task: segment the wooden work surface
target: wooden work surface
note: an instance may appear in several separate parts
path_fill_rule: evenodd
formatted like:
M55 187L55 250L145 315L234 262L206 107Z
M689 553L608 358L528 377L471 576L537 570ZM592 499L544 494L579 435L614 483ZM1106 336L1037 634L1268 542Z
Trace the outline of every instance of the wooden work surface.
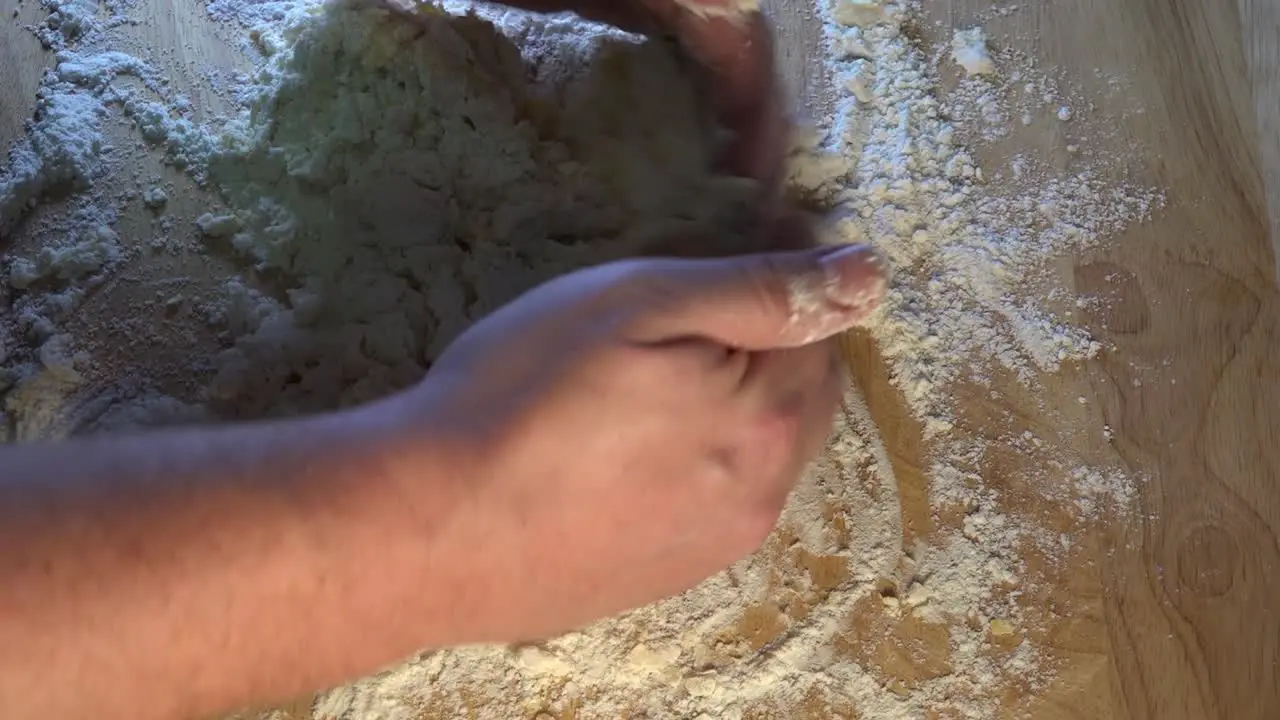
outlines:
M1141 513L1091 534L1087 553L1058 574L1039 600L1058 609L1059 621L1037 637L1062 662L1058 682L1036 697L1011 697L1009 706L1039 719L1112 718L1266 720L1280 717L1280 325L1280 304L1272 242L1280 226L1280 6L1268 0L1067 0L1028 4L1005 17L991 18L984 0L925 0L924 35L940 40L949 28L981 20L993 42L1018 47L1045 63L1062 67L1100 106L1117 102L1146 112L1121 115L1117 150L1136 147L1147 158L1148 182L1166 191L1169 205L1153 220L1113 240L1105 251L1063 262L1064 278L1082 293L1106 293L1114 299L1105 309L1087 312L1083 321L1110 349L1088 366L1047 381L1051 399L1089 398L1084 421L1113 429L1114 440L1085 450L1151 478L1141 489ZM888 443L903 489L907 533L926 535L932 522L924 490L919 429L906 411L871 343L854 337L850 356ZM42 17L37 0L0 0L0 145L8 146L31 111L40 74L53 60L20 25ZM184 67L231 58L223 31L205 18L199 3L140 0L140 14L153 5L155 21L137 29L167 51L155 59L178 76ZM778 20L786 75L804 98L822 103L822 76L810 59L820 55L813 11L775 1L771 11ZM1049 421L1013 394L998 403L976 395L967 402L971 418L995 418L1040 429ZM1129 79L1122 97L1089 91L1099 69ZM882 663L887 673L908 681L923 669ZM1005 146L984 151L1005 154L1019 149ZM1016 458L1008 460L1007 473L1018 473Z
M1273 242L1280 212L1280 12L1273 3L1206 0L1083 0L1025 5L1018 13L983 23L990 35L1063 69L1087 89L1096 69L1128 77L1130 89L1114 101L1146 112L1126 115L1118 143L1133 142L1149 159L1150 181L1167 192L1169 206L1150 223L1133 228L1102 253L1073 259L1068 273L1079 293L1111 292L1113 300L1104 311L1084 315L1086 326L1111 349L1083 370L1076 388L1090 398L1114 433L1113 448L1127 468L1151 477L1141 491L1141 515L1104 531L1092 569L1084 563L1060 579L1058 590L1075 601L1078 614L1052 641L1073 659L1075 673L1031 714L1044 718L1280 718L1280 615L1274 610L1280 585L1280 450L1274 438L1280 437L1280 294L1276 287ZM925 2L930 17L949 27L968 24L989 2ZM1101 88L1087 96L1108 102Z
M1060 395L1065 403L1079 389L1114 432L1113 450L1127 467L1151 478L1141 490L1141 515L1104 530L1092 566L1083 564L1061 578L1055 591L1075 601L1078 614L1052 639L1076 665L1032 716L1043 718L1278 718L1280 712L1280 545L1280 304L1273 247L1280 208L1280 8L1269 2L1203 0L1078 0L1073 2L1027 3L1015 14L984 22L988 35L1063 69L1088 91L1098 69L1128 78L1129 90L1110 101L1099 86L1088 98L1146 110L1124 116L1119 144L1136 146L1147 158L1151 182L1166 191L1169 205L1150 223L1133 228L1100 253L1075 259L1063 269L1080 293L1110 292L1114 300L1102 311L1084 314L1084 323L1109 349L1080 373L1079 385ZM969 24L990 2L924 2L930 17L949 27Z

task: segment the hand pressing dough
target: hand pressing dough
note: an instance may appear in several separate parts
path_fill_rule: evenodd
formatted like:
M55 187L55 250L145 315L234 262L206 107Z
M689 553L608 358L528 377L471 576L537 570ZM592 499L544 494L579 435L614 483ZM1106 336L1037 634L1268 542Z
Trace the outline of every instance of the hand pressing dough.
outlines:
M715 132L680 59L668 44L605 31L587 38L578 21L506 15L506 33L523 37L522 48L484 19L429 10L406 13L361 2L345 2L284 29L251 111L231 128L226 147L211 160L208 176L233 213L205 231L235 229L231 242L264 275L278 280L252 309L247 332L224 355L212 399L223 412L240 416L306 412L365 401L416 381L451 340L472 323L535 285L574 268L650 251L676 236L690 255L741 251L755 186L747 180L714 175Z

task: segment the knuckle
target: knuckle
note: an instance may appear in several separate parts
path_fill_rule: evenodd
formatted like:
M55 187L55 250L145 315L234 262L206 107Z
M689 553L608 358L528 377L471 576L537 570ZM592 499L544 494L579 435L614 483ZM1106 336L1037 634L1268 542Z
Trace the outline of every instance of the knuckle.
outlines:
M592 299L593 306L600 317L610 318L610 326L623 334L645 329L652 323L655 313L671 301L666 297L671 294L665 289L661 274L653 265L652 261L629 259L596 268L599 273L597 290Z
M747 550L753 550L761 545L774 530L785 507L790 487L790 483L777 483L777 485L785 485L785 489L777 487L771 487L765 492L760 493L744 514L742 521L744 540L749 546Z
M649 311L663 306L672 294L670 287L663 274L661 261L633 259L622 261L616 264L616 281L612 283L608 291L609 298L617 304L639 311Z
M800 451L796 429L797 420L789 418L782 423L772 422L775 427L758 435L754 440L748 463L750 478L745 502L748 514L756 521L771 527L781 512L795 483L795 469Z

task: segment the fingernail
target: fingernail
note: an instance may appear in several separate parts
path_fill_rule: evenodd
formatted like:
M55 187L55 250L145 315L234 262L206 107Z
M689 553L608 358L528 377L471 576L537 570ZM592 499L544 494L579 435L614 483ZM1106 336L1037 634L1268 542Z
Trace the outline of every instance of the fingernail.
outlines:
M863 245L849 245L819 251L820 272L811 272L794 280L791 287L791 336L802 344L815 342L839 333L863 322L881 304L888 285L888 264L883 256L872 247Z
M676 0L676 4L692 14L703 17L725 17L733 19L740 18L760 11L760 0Z
M890 278L890 267L886 258L876 248L866 245L850 245L837 248L822 255L820 260L825 276L825 291L828 299L848 309L851 315L857 315L855 322L860 321L877 307L883 298Z

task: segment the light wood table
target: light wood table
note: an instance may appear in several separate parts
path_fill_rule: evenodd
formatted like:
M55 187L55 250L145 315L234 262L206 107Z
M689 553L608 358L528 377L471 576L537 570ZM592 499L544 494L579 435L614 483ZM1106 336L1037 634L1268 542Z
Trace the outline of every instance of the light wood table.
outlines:
M1128 78L1128 91L1109 100L1100 86L1089 98L1146 110L1123 119L1117 146L1137 147L1148 156L1149 182L1167 191L1168 206L1150 223L1134 227L1097 254L1067 259L1065 271L1079 293L1109 292L1114 301L1083 316L1084 324L1110 349L1077 374L1052 379L1061 403L1083 394L1114 433L1113 451L1124 466L1151 479L1141 490L1141 515L1097 534L1092 558L1083 558L1059 576L1049 599L1063 607L1060 624L1039 640L1064 660L1063 671L1051 690L1030 703L1015 702L1036 718L1263 719L1280 717L1280 363L1280 303L1273 246L1280 209L1280 5L1246 0L1078 0L1024 4L1016 13L982 23L995 43L1017 47L1088 88L1100 71ZM921 455L898 393L886 384L873 346L854 340L849 357L871 391L871 403L881 427L908 430L887 436L901 477ZM968 26L992 4L978 0L925 1L927 16L947 28ZM1031 402L992 401L985 395L969 402L977 417L1014 417L1033 427L1041 422ZM928 522L904 500L907 524Z
M1116 142L1146 153L1150 184L1166 189L1169 205L1153 222L1133 228L1100 252L1063 261L1064 276L1082 293L1108 292L1115 301L1084 316L1084 323L1111 349L1080 370L1045 380L1051 402L1088 397L1088 422L1113 428L1114 440L1081 451L1151 477L1141 489L1142 513L1087 537L1087 552L1053 574L1039 599L1059 618L1034 638L1061 662L1059 677L1046 693L1009 696L1009 710L1051 720L1109 718L1264 720L1280 718L1280 322L1273 243L1280 217L1280 5L1267 0L1061 0L1029 4L1008 16L983 22L994 42L1018 47L1089 89L1100 70L1129 78L1124 98L1096 92L1097 102L1142 107L1146 112L1124 116ZM848 341L851 361L888 443L903 490L904 523L910 535L925 536L933 527L922 469L925 457L918 426L890 384L872 342L855 336ZM42 17L37 0L0 0L0 145L9 146L33 108L35 86L52 59L19 25ZM204 17L200 3L139 0L139 12L157 19L136 31L161 52L156 58L181 88L200 64L232 57L224 33ZM820 104L824 97L813 9L775 1L785 72L799 95ZM1011 391L999 402L977 395L963 400L970 418L1000 418L1043 430L1048 422L1025 394ZM981 0L926 0L922 34L936 40L991 8ZM930 670L880 656L887 678L908 684ZM890 631L902 640L928 638L924 627L905 625ZM179 213L191 187L177 176ZM144 220L125 215L122 228L145 227ZM1003 469L1011 479L1020 471L1015 458ZM290 714L304 715L302 700Z

